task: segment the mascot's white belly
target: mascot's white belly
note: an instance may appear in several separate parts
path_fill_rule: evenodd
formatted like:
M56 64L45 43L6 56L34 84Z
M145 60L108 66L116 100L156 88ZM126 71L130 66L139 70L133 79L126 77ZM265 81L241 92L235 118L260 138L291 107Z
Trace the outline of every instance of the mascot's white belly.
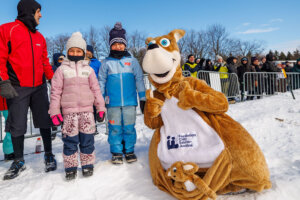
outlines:
M161 135L159 144L158 145L158 156L164 169L170 168L173 163L179 161L196 163L200 168L209 168L224 149L224 145L221 139L213 128L211 128L193 109L183 110L177 106L178 101L179 100L173 97L170 99L166 99L162 108L161 114L164 125L160 130Z

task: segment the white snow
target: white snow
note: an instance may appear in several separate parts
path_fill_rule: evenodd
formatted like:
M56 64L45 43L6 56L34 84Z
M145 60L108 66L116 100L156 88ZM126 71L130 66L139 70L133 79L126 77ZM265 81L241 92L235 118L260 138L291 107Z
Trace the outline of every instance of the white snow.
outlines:
M10 166L10 162L0 162L0 200L34 200L38 199L51 200L92 200L96 199L127 200L135 199L142 200L146 199L157 200L161 199L170 200L174 198L162 191L153 185L148 164L148 149L153 131L147 128L143 122L143 115L137 117L137 126L138 138L136 146L136 151L138 158L138 162L133 164L124 164L120 166L114 166L109 162L110 154L104 125L98 127L100 134L95 137L96 157L96 162L94 176L87 178L83 178L79 168L77 180L70 182L66 182L64 176L64 172L62 160L62 142L59 136L53 143L53 150L56 156L58 164L58 168L55 172L44 173L43 154L38 154L28 155L25 157L27 169L16 179L8 181L3 181L2 178L5 172ZM272 189L264 191L260 193L247 193L235 195L220 195L217 200L234 199L282 200L285 199L293 200L300 199L300 90L295 92L296 100L293 100L290 93L286 93L271 97L266 97L260 100L249 101L242 103L231 105L228 114L243 125L255 139L260 146L266 158L271 173ZM25 140L25 152L33 152L35 147L36 138ZM3 155L1 150L0 156L2 159Z

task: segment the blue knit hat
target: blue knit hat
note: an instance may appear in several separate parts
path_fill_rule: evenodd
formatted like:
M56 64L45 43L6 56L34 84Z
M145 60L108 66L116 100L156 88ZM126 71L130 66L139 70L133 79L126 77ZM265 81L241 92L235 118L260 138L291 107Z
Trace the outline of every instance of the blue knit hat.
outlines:
M123 43L126 47L127 45L127 43L125 35L126 34L126 30L122 28L122 24L119 22L117 22L114 26L114 28L110 30L109 35L109 45L111 46L115 43Z
M87 51L89 51L93 54L94 54L94 50L92 46L91 45L87 45Z

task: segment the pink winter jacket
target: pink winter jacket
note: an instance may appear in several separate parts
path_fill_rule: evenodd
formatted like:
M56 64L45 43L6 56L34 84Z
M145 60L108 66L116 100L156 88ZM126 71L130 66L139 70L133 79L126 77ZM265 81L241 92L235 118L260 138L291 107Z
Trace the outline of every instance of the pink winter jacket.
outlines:
M105 104L99 84L94 71L89 65L89 62L85 60L79 61L76 63L68 60L64 60L60 67L56 71L52 79L51 84L51 88L50 107L49 111L50 117L61 113L60 108L62 107L63 114L75 113L84 112L93 112L93 105L96 105L97 112L102 111L106 111Z

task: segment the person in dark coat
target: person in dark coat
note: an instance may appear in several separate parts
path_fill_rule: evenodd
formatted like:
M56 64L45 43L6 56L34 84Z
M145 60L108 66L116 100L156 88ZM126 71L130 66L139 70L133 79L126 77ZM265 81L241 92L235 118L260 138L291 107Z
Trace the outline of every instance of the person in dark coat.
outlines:
M293 76L293 80L292 82L293 86L292 84L293 89L297 89L300 88L300 58L298 58L295 65L294 66L291 70L292 73L294 73Z
M257 99L260 99L263 93L263 81L264 79L263 74L257 73L256 75L255 73L254 79L255 83L254 81L254 91L256 95L257 93ZM259 59L256 57L252 57L251 60L251 69L256 71L257 72L262 72L260 67L259 64Z
M237 75L237 66L238 68L237 63L237 58L232 56L230 57L226 60L227 66L227 67L231 69L232 73L236 73Z
M266 61L263 65L261 70L264 72L269 72L269 73L265 79L265 83L267 91L267 95L273 95L275 93L276 79L277 75L272 73L280 71L275 65L274 63L275 57L273 54L270 53L266 55Z
M56 70L61 64L65 57L65 55L61 53L54 53L53 56L53 63L52 68L54 73Z
M213 67L211 59L206 59L206 61L204 69L206 71L213 71Z
M252 78L249 75L245 80L247 82L244 82L244 75L247 72L255 72L255 69L251 68L249 65L248 59L247 57L243 57L241 60L241 66L240 66L237 68L237 72L240 84L240 88L242 92L242 100L244 99L245 93L247 90L248 94L252 94L252 91L251 86L253 86L253 83L250 82ZM249 96L248 95L247 100L251 100L254 98ZM245 85L245 90L244 88Z

